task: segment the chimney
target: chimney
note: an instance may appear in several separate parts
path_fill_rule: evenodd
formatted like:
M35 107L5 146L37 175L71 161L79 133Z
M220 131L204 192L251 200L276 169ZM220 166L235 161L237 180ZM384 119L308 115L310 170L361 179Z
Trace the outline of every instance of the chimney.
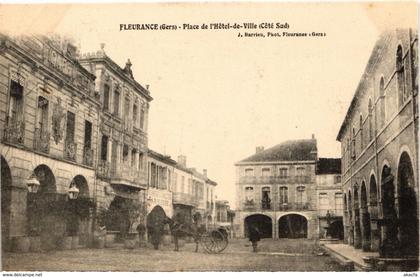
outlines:
M312 134L312 139L315 139L315 134Z
M181 166L186 167L186 156L184 155L179 155L178 158L178 162Z
M264 146L257 146L256 149L256 154L260 153L264 151Z
M207 169L203 169L203 174L206 178L207 176Z

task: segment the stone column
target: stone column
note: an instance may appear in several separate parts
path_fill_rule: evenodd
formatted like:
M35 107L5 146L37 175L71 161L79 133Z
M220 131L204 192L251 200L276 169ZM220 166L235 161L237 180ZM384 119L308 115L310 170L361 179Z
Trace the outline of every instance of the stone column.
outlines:
M357 207L357 209L354 209L354 247L358 249L362 247L361 231L360 222L360 211Z
M368 208L370 216L371 232L371 243L370 247L371 251L375 251L375 252L379 251L380 237L380 232L379 227L377 223L378 215L378 208L375 204L375 206L370 205Z
M361 211L361 218L360 216L361 224L361 232L362 236L361 240L362 250L365 251L370 251L371 240L370 237L371 234L370 229L370 218L367 207L363 207L360 211Z

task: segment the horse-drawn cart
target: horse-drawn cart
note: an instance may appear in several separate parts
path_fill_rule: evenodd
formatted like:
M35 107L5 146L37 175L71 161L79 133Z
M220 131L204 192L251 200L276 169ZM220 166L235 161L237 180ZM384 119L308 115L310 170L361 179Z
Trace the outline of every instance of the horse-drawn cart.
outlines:
M207 253L219 253L225 250L228 245L228 240L227 236L222 233L221 230L216 229L212 229L214 230L211 230L201 234L199 238L199 241L203 248Z

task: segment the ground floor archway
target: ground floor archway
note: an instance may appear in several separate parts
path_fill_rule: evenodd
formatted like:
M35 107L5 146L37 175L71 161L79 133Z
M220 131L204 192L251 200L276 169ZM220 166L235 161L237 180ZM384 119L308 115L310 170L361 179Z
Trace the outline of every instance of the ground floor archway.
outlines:
M1 213L2 243L2 247L4 250L8 250L10 245L9 244L10 216L11 202L11 197L12 177L10 168L7 162L3 156L1 156L0 164L1 168L1 173L0 171L1 179Z
M344 238L344 233L343 220L339 219L332 222L330 226L330 231L331 237L336 239L343 240Z
M308 230L308 223L307 219L303 216L298 214L290 214L280 217L279 222L279 238L307 238Z
M105 224L107 230L111 231L115 231L119 232L119 239L125 238L129 231L130 225L129 216L128 212L124 207L126 201L129 201L129 199L119 196L115 196L109 207L109 216Z
M253 215L247 216L244 221L245 236L248 237L248 231L251 226L256 227L259 231L261 235L261 238L272 238L272 224L273 226L272 220L270 217L262 214L255 214Z

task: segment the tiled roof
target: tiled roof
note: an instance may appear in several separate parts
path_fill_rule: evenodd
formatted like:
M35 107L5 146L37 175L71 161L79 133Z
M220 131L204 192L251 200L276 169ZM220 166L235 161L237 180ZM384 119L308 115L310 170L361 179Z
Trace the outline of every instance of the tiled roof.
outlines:
M319 158L318 162L317 160L316 174L341 174L341 159L339 158Z
M316 160L317 154L317 143L316 139L303 139L301 140L294 140L286 141L247 158L242 160L237 163L256 162L283 161L301 161Z

